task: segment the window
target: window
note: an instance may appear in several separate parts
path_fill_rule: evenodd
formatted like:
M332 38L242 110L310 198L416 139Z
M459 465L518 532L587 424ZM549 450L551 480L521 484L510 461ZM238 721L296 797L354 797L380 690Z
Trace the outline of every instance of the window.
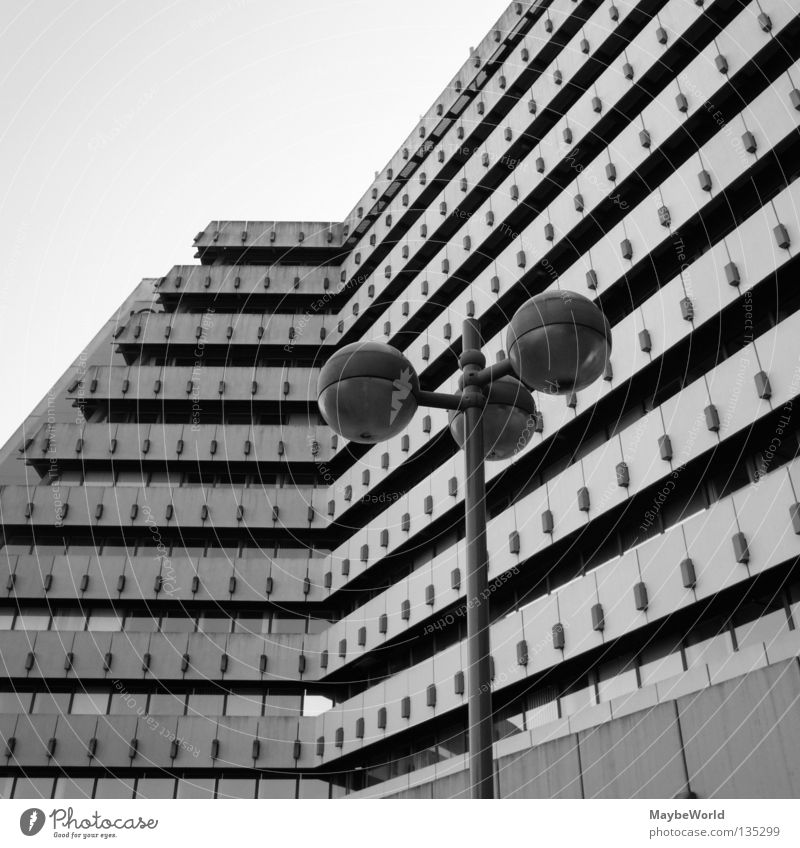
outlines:
M53 797L58 799L65 798L92 798L95 782L95 778L74 778L60 777L56 779L55 791Z
M117 475L116 486L129 486L142 487L146 485L146 479L144 475L141 471L120 471Z
M308 618L307 623L307 627L306 632L309 634L317 634L321 633L327 629L330 623L327 619Z
M303 716L308 716L312 717L320 715L330 709L333 705L333 701L323 696L306 694L303 700Z
M137 781L135 797L139 798L156 799L170 799L174 798L175 782L173 779L147 778L141 778Z
M52 797L53 783L53 777L45 778L18 778L14 790L14 799L37 799L46 798L48 799Z
M184 715L185 709L186 695L182 693L178 694L170 693L155 693L150 695L148 714L152 716Z
M735 628L735 634L739 650L750 646L765 643L768 648L778 639L789 632L785 609L781 608L765 614L746 624Z
M683 672L683 661L680 646L673 637L649 641L639 656L639 673L641 686L647 686L667 679Z
M619 696L628 694L638 688L638 684L634 659L632 655L625 657L617 658L611 661L598 665L598 697L600 702L608 701Z
M70 693L61 693L37 692L34 698L34 702L31 711L32 714L66 714L68 711L71 695Z
M224 696L221 694L191 694L188 698L187 715L194 716L218 716L223 714L223 706Z
M555 687L547 686L536 690L527 697L527 708L525 714L526 728L530 729L544 725L559 718L557 693Z
M301 695L277 695L268 692L265 697L265 703L264 714L267 716L291 716L296 717L300 714L302 697Z
M29 554L31 550L31 542L18 537L16 538L12 538L3 548L4 555L8 556ZM63 546L60 546L60 551L63 550Z
M91 486L106 486L113 485L115 476L108 471L86 471L84 478L84 485L88 487Z
M194 632L196 628L196 619L181 613L175 612L163 616L161 620L161 631L165 633Z
M512 706L503 710L500 715L496 715L494 721L494 740L497 741L514 735L525 730L524 713L517 708Z
M150 615L142 614L143 615L135 614L126 616L124 630L132 632L154 632L158 631L159 619Z
M80 631L84 630L86 622L85 614L81 612L69 611L62 611L54 613L52 620L52 629L63 631Z
M275 617L272 621L271 633L276 634L301 634L305 632L305 618L279 618Z
M243 613L238 615L233 628L234 632L243 633L259 634L263 633L264 616L260 614Z
M97 553L97 547L91 537L77 537L69 541L67 548L69 555L76 556L91 556Z
M282 779L284 780L263 778L259 781L258 794L258 798L271 799L294 799L297 794L297 779Z
M783 604L783 598L781 592L776 594L750 600L737 609L734 620L736 642L740 650L747 647L764 643L769 647L772 642L789 632L788 620Z
M263 696L259 693L229 693L226 702L225 715L230 716L261 716Z
M204 614L198 621L198 631L205 633L229 633L231 629L231 619L219 617L207 614Z
M252 799L256 797L256 779L220 778L218 782L217 794L217 798L222 799Z
M733 652L733 645L727 624L720 618L715 618L702 623L687 636L685 648L686 663L688 668L705 663L722 661Z
M182 799L203 799L214 798L216 780L213 778L194 778L179 780L177 786L177 798Z
M88 715L105 715L108 709L109 697L109 692L77 692L73 696L70 712L73 714Z
M299 785L299 793L298 797L301 799L329 799L330 786L325 780L318 780L301 777Z
M133 797L134 779L97 778L94 797L97 799L129 799Z
M570 715L586 707L596 704L596 700L595 691L593 686L585 686L582 688L571 688L571 690L561 696L560 701L562 717Z
M145 710L147 701L147 693L113 693L110 697L109 707L108 711L109 715L138 715L137 710Z
M50 622L50 616L49 612L28 608L19 609L15 624L15 630L47 630Z
M32 693L28 693L12 691L4 691L0 693L0 714L13 714L26 713L29 711L32 699Z
M113 632L122 630L122 619L118 613L108 610L96 610L91 613L87 623L87 630L98 632Z

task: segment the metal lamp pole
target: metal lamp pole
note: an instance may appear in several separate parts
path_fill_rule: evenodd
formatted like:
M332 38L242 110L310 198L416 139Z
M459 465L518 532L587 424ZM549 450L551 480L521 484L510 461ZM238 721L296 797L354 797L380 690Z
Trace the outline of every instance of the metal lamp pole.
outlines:
M463 351L460 358L464 385L461 399L465 407L465 522L467 563L466 586L468 667L467 683L468 701L469 771L472 798L489 799L494 797L493 768L493 727L491 701L490 620L488 593L488 559L486 529L484 441L482 419L485 397L481 386L471 382L485 366L485 359L480 350L482 340L477 322L467 319L463 325Z
M485 367L480 326L476 319L465 319L462 328L462 351L459 362L462 373L460 395L451 395L420 391L416 393L418 402L430 406L460 411L464 414L465 506L467 641L468 672L467 677L468 736L470 790L472 799L490 799L494 797L493 756L493 725L491 699L490 611L488 588L488 563L486 510L485 459L483 420L488 395L483 391L492 381L512 374L512 365L507 359L490 367Z
M452 394L421 390L413 365L399 350L387 344L371 341L353 343L337 349L319 372L318 406L330 428L346 438L361 444L377 444L404 430L420 405L450 410L450 432L465 454L465 497L467 644L468 663L467 692L470 789L473 800L494 798L490 636L485 469L489 441L489 459L509 459L528 442L531 430L528 420L535 409L531 389L562 394L584 388L601 375L611 349L611 327L596 305L580 294L552 290L533 297L517 310L508 328L508 358L486 368L479 322L472 317L463 322L460 393Z

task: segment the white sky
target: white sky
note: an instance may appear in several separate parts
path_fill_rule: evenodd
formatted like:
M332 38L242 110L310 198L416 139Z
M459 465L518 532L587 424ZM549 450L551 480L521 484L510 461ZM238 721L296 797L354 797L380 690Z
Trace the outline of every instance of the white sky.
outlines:
M0 445L6 440L142 277L161 276L174 264L193 262L192 237L212 219L341 220L462 63L506 7L505 0L255 0L31 0L1 0L0 5L0 268Z

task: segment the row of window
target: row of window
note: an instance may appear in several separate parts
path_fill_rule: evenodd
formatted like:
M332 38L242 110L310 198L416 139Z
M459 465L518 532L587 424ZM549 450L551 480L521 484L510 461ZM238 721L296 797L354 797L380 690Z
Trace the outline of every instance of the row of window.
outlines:
M0 608L0 630L35 631L49 631L132 632L195 633L304 634L322 633L329 625L329 620L309 616L289 617L268 612L246 611L225 615L218 613L203 613L195 616L179 611L158 615L137 611L99 609L93 610L58 609L52 610L41 607Z
M542 684L518 697L515 701L495 714L494 735L496 741L568 717L583 709L634 693L637 689L666 680L703 664L722 662L733 653L755 645L770 645L795 629L800 621L800 582L795 582L789 589L760 597L754 596L739 605L733 617L718 616L700 622L682 639L676 636L655 637L638 652L620 656L599 664L587 674L562 684ZM384 749L375 753L377 764L364 763L364 769L348 773L345 784L350 792L400 776L467 752L467 733L460 724L443 728L434 736L425 737L421 734L416 742L388 752ZM502 669L496 669L496 675L502 677Z
M586 543L576 548L571 559L572 569L550 570L545 580L536 579L534 590L527 583L507 592L504 599L495 598L491 612L493 622L536 602L541 595L554 591L564 582L614 559L674 526L767 474L773 473L797 455L797 432L786 432L784 443L774 452L770 465L760 451L738 456L734 463L723 462L716 470L706 467L699 478L684 476L680 495L666 501L649 527L643 527L640 514L628 510L610 530L596 529L603 536L592 543ZM415 640L409 648L383 652L382 657L387 673L397 673L428 658L466 637L457 619L452 626L440 630L434 638ZM397 580L421 567L427 567L436 553L447 549L463 536L463 525L447 537L440 538L429 553L419 552L403 574L398 570ZM535 489L541 482L541 475L535 475L532 481L526 482L524 492ZM460 584L462 575L457 568L450 574L453 588ZM425 589L424 603L436 603L431 586ZM401 609L402 618L410 619L410 602L406 601ZM505 508L518 499L512 491L501 506ZM353 598L353 606L357 607L363 600ZM349 561L343 559L342 568L349 567ZM515 537L512 533L508 544L514 544Z
M151 409L147 410L132 408L116 399L111 399L106 403L98 404L87 417L88 422L95 423L171 424L256 425L266 425L312 429L316 426L328 426L321 415L313 413L247 410L248 411L224 409L212 412L171 408Z
M332 702L323 696L305 694L281 694L268 691L248 692L149 693L145 692L124 692L94 689L71 692L53 692L49 691L23 692L8 688L0 691L0 714L62 715L180 716L241 717L282 716L315 716L329 709Z
M0 777L0 799L132 799L213 799L325 799L339 796L341 792L326 782L312 777L296 777L279 779L222 777L218 778L115 778L111 777L91 778L73 778L62 776L55 778L51 777L34 778L18 777Z
M241 473L227 470L203 472L159 471L149 471L143 466L136 470L115 470L113 466L102 470L88 471L77 469L64 470L54 476L46 475L40 481L40 485L80 486L110 486L144 488L185 488L189 487L220 488L288 488L293 489L301 487L329 489L328 483L320 483L316 474L312 472L290 471L286 473L265 472L255 473ZM223 461L232 458L228 455Z
M286 548L271 544L260 544L250 540L232 544L222 544L218 538L196 538L177 531L174 539L163 529L158 543L150 532L122 543L119 538L96 535L92 537L75 536L53 541L34 543L27 537L16 536L4 537L0 526L0 557L35 554L40 559L60 555L89 556L98 555L128 557L134 556L183 558L218 557L232 561L238 559L264 559L266 569L269 558L275 557L305 560L312 556L324 555L325 551L321 549L299 547L300 540L288 540Z
M275 410L267 412L252 409L247 411L224 409L193 409L191 404L182 405L176 409L138 409L116 399L110 399L106 402L98 403L87 416L87 420L92 423L123 423L156 424L163 423L201 425L222 425L227 424L244 425L289 426L290 418L288 414ZM313 418L310 423L301 426L312 426Z

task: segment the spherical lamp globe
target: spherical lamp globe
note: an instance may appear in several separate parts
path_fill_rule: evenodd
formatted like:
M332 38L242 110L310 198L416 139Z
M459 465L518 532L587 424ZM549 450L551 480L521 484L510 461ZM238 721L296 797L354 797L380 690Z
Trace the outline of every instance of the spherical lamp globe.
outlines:
M333 353L320 371L317 390L319 409L326 422L337 433L353 442L371 444L382 442L403 430L409 423L417 408L416 392L419 388L418 376L408 359L397 348L378 342L365 341L347 345Z
M609 322L598 307L582 294L564 291L548 291L535 296L521 306L512 319L507 332L507 346L509 358L515 374L529 389L556 394L567 394L585 388L601 376L610 355L612 342Z
M529 390L516 378L508 376L492 381L487 390L487 402L481 418L482 423L485 457L488 462L506 459L516 454L526 446L534 431L535 404ZM451 433L460 448L464 448L465 434L465 415L463 411L456 411L449 414Z

